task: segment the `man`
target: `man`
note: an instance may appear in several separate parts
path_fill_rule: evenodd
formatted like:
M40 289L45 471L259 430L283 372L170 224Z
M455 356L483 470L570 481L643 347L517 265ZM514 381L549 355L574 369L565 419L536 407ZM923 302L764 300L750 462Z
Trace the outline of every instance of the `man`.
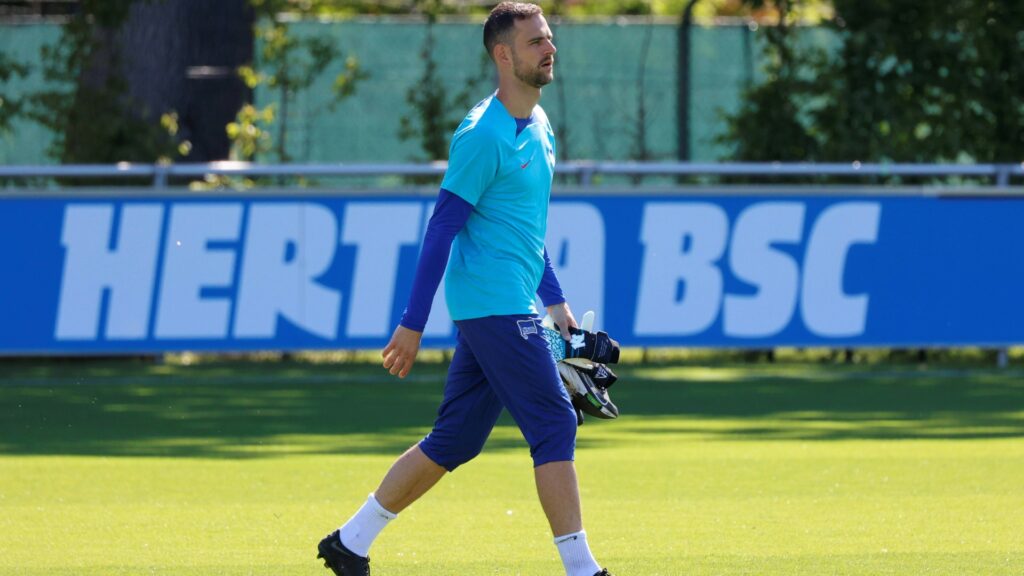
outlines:
M534 300L538 294L566 340L577 324L563 296L544 246L548 204L555 161L553 132L539 102L542 87L553 80L554 47L552 34L538 5L504 2L493 9L484 26L484 44L498 71L499 89L471 110L452 138L449 165L425 236L408 308L383 353L383 365L392 374L404 379L415 361L434 293L446 272L446 303L458 329L457 344L433 430L395 462L377 489L344 526L328 535L319 545L319 557L339 576L369 576L368 549L381 530L450 471L478 455L503 408L510 412L530 446L538 494L568 576L611 576L594 561L582 525L579 491L573 462L577 419L539 325Z

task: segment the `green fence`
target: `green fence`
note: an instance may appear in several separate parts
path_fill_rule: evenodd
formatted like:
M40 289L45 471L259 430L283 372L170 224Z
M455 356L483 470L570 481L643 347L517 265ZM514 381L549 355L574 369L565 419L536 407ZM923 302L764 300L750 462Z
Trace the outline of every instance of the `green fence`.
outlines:
M643 148L651 161L677 158L677 26L634 20L611 20L600 23L564 23L553 26L559 52L555 83L545 88L542 102L558 133L561 156L568 159L635 160ZM354 96L331 108L331 82L343 63L328 71L311 89L296 95L289 104L286 117L288 152L293 162L408 162L428 159L415 142L398 138L402 115L413 116L405 94L417 84L425 66L420 54L429 28L419 21L358 19L338 22L300 22L291 24L296 35L329 35L346 55L355 55L370 77L359 84ZM714 140L724 129L722 113L737 108L744 87L756 80L763 61L759 47L764 33L744 26L695 27L692 38L690 158L695 161L722 160L728 151ZM479 23L440 23L433 26L434 49L439 75L450 94L458 93L470 78L483 77L468 102L453 105L451 114L461 118L468 106L489 94L494 84L490 66L483 58ZM8 84L0 91L15 95L41 87L39 47L57 40L59 32L56 24L0 27L0 50L33 65L34 74L26 80ZM0 136L0 164L54 163L45 153L52 136L37 125L19 120L12 133ZM256 93L257 106L279 101L279 93L261 90ZM811 30L812 42L828 41L824 32ZM647 117L640 131L639 113L642 96Z

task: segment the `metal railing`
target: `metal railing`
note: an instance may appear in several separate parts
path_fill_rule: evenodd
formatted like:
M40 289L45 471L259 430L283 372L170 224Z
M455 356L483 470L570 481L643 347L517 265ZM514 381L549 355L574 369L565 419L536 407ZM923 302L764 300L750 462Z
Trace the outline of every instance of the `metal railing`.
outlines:
M851 163L755 163L609 162L569 161L557 165L555 174L575 178L581 187L594 186L598 176L646 177L719 176L783 177L833 176L842 177L964 177L989 179L994 188L1010 188L1013 178L1024 177L1024 164L923 164ZM40 165L0 166L0 178L26 179L33 178L128 178L149 179L153 187L159 189L168 187L174 179L193 179L212 176L257 177L287 176L328 177L441 177L447 166L445 162L417 164L383 163L349 164L263 164L224 161L201 164L150 164L122 163L111 165Z

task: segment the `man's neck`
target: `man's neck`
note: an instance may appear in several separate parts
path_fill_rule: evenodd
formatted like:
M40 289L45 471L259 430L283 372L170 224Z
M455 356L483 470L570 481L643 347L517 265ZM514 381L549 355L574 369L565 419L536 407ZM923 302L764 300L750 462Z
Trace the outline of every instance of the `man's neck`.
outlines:
M540 99L542 89L524 85L520 82L513 84L510 82L501 82L497 92L497 97L502 103L508 112L515 118L529 118Z

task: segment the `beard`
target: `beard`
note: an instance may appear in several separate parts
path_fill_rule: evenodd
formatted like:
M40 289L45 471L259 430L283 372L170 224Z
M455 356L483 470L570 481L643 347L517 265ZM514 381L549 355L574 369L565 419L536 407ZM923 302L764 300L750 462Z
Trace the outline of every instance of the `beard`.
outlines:
M553 79L553 66L549 69L544 69L539 66L535 67L530 67L522 63L518 58L514 50L512 54L513 59L514 73L517 79L535 88L540 88L550 83Z

